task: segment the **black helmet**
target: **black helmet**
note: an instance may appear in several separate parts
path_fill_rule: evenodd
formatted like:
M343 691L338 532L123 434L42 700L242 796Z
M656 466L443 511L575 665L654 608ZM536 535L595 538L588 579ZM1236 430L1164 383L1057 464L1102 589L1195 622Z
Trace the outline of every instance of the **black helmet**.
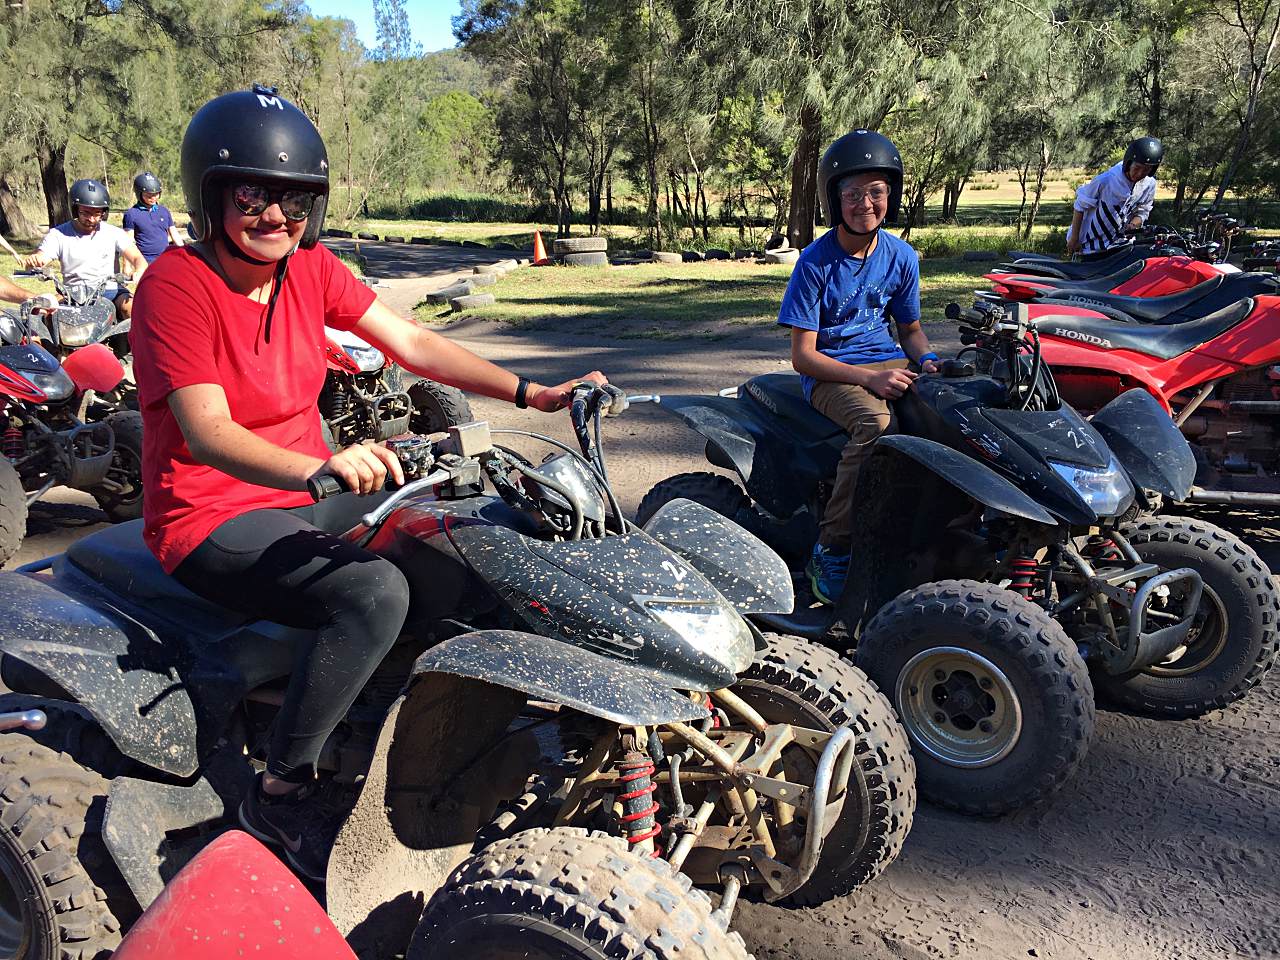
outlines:
M297 107L277 95L276 88L254 84L252 90L229 93L213 99L200 108L187 126L181 149L181 176L194 234L199 241L209 239L211 223L220 224L221 199L217 193L220 182L241 178L312 190L319 194L300 242L302 248L314 247L323 225L329 184L327 154L319 131Z
M899 152L890 140L881 134L867 130L856 130L839 138L828 147L821 160L818 175L818 189L824 224L833 228L840 222L841 208L837 192L839 181L848 175L872 172L884 172L890 187L889 205L884 224L895 224L900 208L903 183L903 165Z
M1154 176L1164 154L1164 149L1160 140L1150 136L1144 136L1132 141L1126 149L1122 164L1122 170L1126 175L1131 164L1136 162L1150 165L1152 168L1149 175Z
M78 206L82 206L107 210L110 205L109 195L106 186L96 179L81 179L74 182L70 188L69 195L72 219L78 216Z
M133 181L133 187L136 199L141 202L143 193L162 193L162 187L161 181L152 173L147 171L136 176Z

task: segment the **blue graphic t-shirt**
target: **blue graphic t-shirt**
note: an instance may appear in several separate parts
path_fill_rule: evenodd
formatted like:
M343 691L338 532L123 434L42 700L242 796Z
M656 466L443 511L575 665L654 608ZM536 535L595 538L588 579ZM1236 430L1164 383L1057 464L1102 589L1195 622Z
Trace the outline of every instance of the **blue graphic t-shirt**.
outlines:
M150 263L166 250L169 244L168 230L174 225L173 217L167 208L159 204L148 208L139 203L126 210L123 219L123 229L134 231L135 243L146 260Z
M852 257L840 245L834 228L806 247L796 264L783 299L778 324L817 332L817 351L842 362L857 365L903 358L904 354L889 332L889 318L904 326L920 320L919 269L918 256L910 245L886 231L881 231L875 248L867 259ZM809 399L815 382L812 377L802 376L804 395Z

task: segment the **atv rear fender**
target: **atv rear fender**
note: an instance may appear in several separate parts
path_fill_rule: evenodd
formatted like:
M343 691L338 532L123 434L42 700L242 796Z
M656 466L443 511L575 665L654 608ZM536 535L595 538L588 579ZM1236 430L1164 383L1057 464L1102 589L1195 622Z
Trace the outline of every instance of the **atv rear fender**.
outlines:
M1136 388L1121 394L1091 417L1091 424L1105 440L1136 486L1156 491L1175 500L1184 500L1190 493L1196 470L1195 458L1190 445L1165 410L1147 391Z
M538 754L534 728L513 737L507 731L528 698L547 701L622 725L647 725L709 716L703 705L671 689L654 673L546 637L514 631L479 631L454 637L425 652L416 663L410 679L384 721L359 800L340 832L328 864L327 907L337 926L363 956L366 945L386 956L407 942L425 902L472 849L477 831L492 819L498 804L521 794Z
M820 476L823 471L815 464L798 463L796 458L807 458L807 453L795 444L794 439L779 432L776 420L762 408L734 397L695 395L664 395L656 408L675 416L708 441L707 455L712 464L736 471L753 500L765 511L781 520L789 517L808 500L810 491L797 489L797 477Z

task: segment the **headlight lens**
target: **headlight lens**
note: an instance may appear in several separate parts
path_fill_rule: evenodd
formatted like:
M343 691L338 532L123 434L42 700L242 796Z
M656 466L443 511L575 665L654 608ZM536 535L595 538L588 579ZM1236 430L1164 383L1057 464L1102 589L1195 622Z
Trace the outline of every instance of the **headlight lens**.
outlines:
M1105 471L1092 470L1073 465L1050 461L1050 465L1057 474L1071 486L1090 508L1100 517L1110 517L1118 514L1128 506L1134 495L1133 485L1113 455Z
M381 369L384 364L384 356L380 350L371 346L360 346L344 344L343 348L350 358L355 362L362 372L373 372Z
M75 386L69 375L61 367L50 373L43 373L23 372L23 376L44 393L48 400L57 402L69 398L75 391Z
M725 664L738 673L750 663L755 648L749 628L735 611L720 604L697 601L685 602L662 599L646 601L645 607L655 617L706 654Z
M59 322L58 329L59 340L63 346L72 347L78 347L94 342L97 324L92 322L75 324L64 322Z

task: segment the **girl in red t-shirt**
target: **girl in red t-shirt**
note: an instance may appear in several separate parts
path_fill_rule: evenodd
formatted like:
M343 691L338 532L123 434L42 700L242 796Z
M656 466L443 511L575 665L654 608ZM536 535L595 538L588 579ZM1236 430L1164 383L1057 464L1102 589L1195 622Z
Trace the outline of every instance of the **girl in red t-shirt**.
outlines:
M323 143L312 122L271 88L222 95L200 109L187 128L182 147L182 179L198 241L156 261L137 290L131 337L144 424L144 537L163 567L194 593L249 616L313 630L314 642L298 656L269 745L267 769L240 807L241 825L260 839L284 847L294 867L309 878L321 879L337 822L315 798L315 761L324 742L399 634L409 605L408 583L394 565L336 536L368 508L358 498L379 492L388 478L404 482L397 458L381 444L356 445L331 455L322 438L316 403L324 380L324 327L353 330L416 374L550 413L566 406L572 385L583 379L605 382L599 372L549 388L513 375L388 309L325 248L317 245L328 193L328 163ZM355 492L313 504L305 491L309 477L336 474Z

